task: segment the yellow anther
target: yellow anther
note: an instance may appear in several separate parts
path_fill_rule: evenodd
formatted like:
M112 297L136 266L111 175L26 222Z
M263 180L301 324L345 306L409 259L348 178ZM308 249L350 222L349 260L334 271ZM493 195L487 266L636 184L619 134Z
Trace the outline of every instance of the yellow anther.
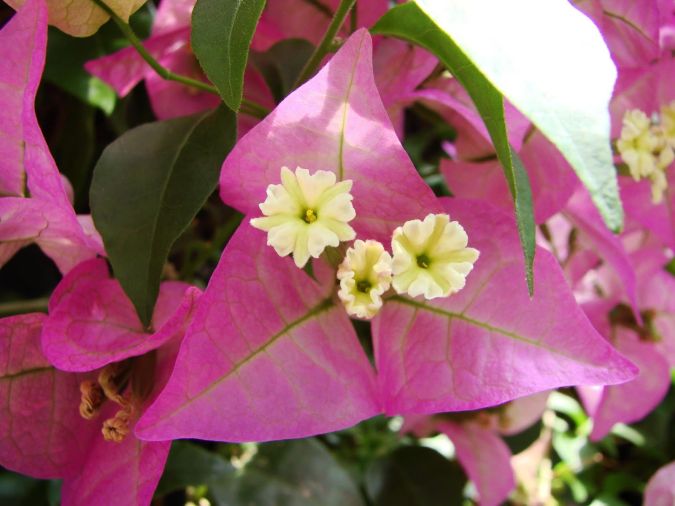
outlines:
M123 409L117 412L114 417L107 420L103 423L102 432L105 440L117 443L119 443L123 441L130 431L130 421L133 410L132 403L127 403L123 408Z
M98 381L106 397L120 405L125 404L121 395L128 383L131 372L131 360L126 360L121 362L111 363L104 367L99 374Z
M306 223L312 223L316 221L317 220L317 216L314 210L312 209L307 209L303 218Z
M97 382L91 380L87 380L80 383L81 401L79 409L80 415L85 419L91 419L98 415L101 406L105 399L104 393L101 387Z

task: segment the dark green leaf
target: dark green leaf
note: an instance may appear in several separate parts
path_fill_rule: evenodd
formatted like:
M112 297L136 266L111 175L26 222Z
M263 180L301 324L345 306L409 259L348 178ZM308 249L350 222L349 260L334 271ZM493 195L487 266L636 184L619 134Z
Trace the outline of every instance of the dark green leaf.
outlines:
M99 79L89 74L84 68L84 63L89 60L94 59L105 54L100 34L85 39L72 37L65 34L57 29L50 27L49 31L47 56L44 74L46 80L60 87L86 103L99 108L107 114L111 113L115 105L116 95L113 89Z
M423 47L434 53L467 90L475 104L485 123L504 171L515 206L519 234L525 258L525 269L528 288L531 295L533 290L533 275L532 268L535 251L535 228L529 179L517 155L509 144L505 122L503 100L502 96L446 33L440 30L415 3L406 3L392 9L379 20L373 28L375 33L397 37L410 41Z
M191 42L194 53L207 76L217 88L225 104L233 110L238 110L242 101L244 76L248 55L249 46L266 0L198 0L193 9Z
M277 442L261 444L256 455L246 466L236 480L230 480L218 484L212 483L209 489L210 494L220 505L235 506L262 505L289 506L363 506L363 501L357 487L346 472L320 443L312 439Z
M95 224L102 236L114 273L134 305L142 322L149 325L158 292L161 273L172 244L189 224L216 186L220 165L236 140L236 116L230 111L222 107L217 110L206 114L147 124L128 131L105 149L95 168L90 194L92 213Z
M273 94L275 100L278 104L292 89L305 64L314 50L314 46L309 42L303 39L286 39L275 44L267 52L251 52L251 59L256 68L260 71Z
M445 506L462 504L464 486L466 482L466 477L456 462L451 462L434 450L424 447L401 447L388 456L373 463L366 473L366 488L369 496L375 506Z
M164 472L155 493L159 496L191 486L208 485L213 482L217 482L231 479L235 473L235 469L226 459L195 444L183 441L175 441L172 446Z

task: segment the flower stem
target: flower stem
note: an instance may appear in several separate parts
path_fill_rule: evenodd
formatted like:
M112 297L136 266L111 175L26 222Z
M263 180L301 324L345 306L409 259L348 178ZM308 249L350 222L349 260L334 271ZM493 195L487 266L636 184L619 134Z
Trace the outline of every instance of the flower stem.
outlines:
M341 0L333 18L324 36L303 68L293 87L295 89L311 77L318 67L325 56L329 51L332 45L334 39L338 31L344 22L351 8L352 8L356 0Z
M0 304L0 316L7 316L35 312L47 312L49 298L41 298L41 299L37 299L9 302Z
M106 3L101 0L93 0L93 2L107 13L112 19L126 38L151 68L163 79L176 82L213 94L219 95L218 89L213 85L185 76L177 74L164 67L149 53L128 23L124 22ZM250 100L242 99L242 112L249 115L260 118L264 118L269 112L266 108Z

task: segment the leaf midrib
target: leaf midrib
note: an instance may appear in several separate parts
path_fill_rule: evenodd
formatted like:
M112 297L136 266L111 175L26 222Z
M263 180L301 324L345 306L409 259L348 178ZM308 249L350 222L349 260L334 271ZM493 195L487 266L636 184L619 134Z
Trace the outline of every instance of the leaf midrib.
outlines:
M154 289L149 282L149 276L151 265L156 256L157 251L159 248L157 238L157 229L163 215L160 211L164 208L165 196L178 161L188 141L194 132L202 122L206 115L203 115L199 120L195 121L186 132L171 162L170 169L163 183L158 202L157 211L153 219L151 234L151 242L150 255L147 256L144 269L146 293L145 294L146 304L150 297L150 292ZM152 325L153 309L148 316L148 325ZM147 322L141 322L145 325Z

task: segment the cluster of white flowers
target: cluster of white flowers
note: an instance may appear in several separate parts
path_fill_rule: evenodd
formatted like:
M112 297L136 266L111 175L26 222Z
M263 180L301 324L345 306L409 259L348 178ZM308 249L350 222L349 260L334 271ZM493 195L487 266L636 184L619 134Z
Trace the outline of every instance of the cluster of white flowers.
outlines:
M620 137L617 142L617 147L622 158L627 165L633 178L637 181L646 178L650 179L653 203L658 204L663 200L663 195L668 185L666 170L675 159L675 100L668 105L661 107L660 115L655 113L651 119L642 111L635 109L626 111L623 120L623 125Z
M468 247L468 237L462 226L445 214L429 214L422 220L410 220L394 230L391 243L392 254L388 254L383 244L373 240L357 240L348 248L336 274L340 284L338 295L350 315L366 319L372 318L383 305L382 295L391 287L399 294L406 294L412 297L422 296L427 299L446 297L462 289L466 279L479 255L476 249ZM268 185L266 200L259 205L264 217L251 219L251 225L268 233L267 243L281 256L293 255L296 266L303 268L310 256L317 259L328 246L338 247L339 243L355 239L356 233L348 223L356 217L350 192L353 183L349 180L337 182L333 172L319 170L313 174L299 167L293 172L284 166L281 170L281 184Z

